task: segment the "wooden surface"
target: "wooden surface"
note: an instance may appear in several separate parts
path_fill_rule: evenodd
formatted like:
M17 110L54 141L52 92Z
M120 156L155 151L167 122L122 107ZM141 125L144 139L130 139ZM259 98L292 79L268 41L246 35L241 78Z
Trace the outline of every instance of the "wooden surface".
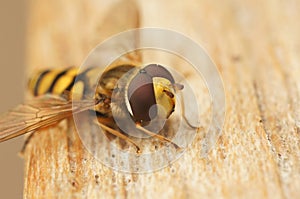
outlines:
M300 115L299 111L300 77L300 28L297 24L300 19L300 2L296 0L278 1L268 0L264 1L208 0L198 1L194 0L178 1L165 0L167 1L140 1L138 6L140 11L140 26L152 26L172 29L183 33L205 47L221 73L226 91L226 121L219 141L206 158L199 158L199 143L201 138L197 137L184 155L170 167L150 174L124 174L110 169L95 160L82 146L70 123L63 123L44 132L35 134L25 153L25 185L24 194L25 198L142 198L150 198L154 197L169 198L300 198ZM80 64L91 49L100 42L107 31L99 27L106 16L120 13L122 10L110 11L111 6L117 1L49 1L32 1L30 3L28 27L28 66L32 70L43 67L57 67Z

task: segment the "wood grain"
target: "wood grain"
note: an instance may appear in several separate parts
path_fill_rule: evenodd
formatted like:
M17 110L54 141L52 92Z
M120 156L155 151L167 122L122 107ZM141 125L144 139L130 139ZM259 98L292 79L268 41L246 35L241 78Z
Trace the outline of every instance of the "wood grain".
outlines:
M296 0L278 1L249 1L226 0L221 2L216 0L195 0L175 1L168 0L164 1L138 1L140 13L140 26L152 26L172 29L183 33L205 47L208 53L217 65L223 80L226 91L226 119L222 134L218 142L205 159L199 156L201 136L197 137L183 156L169 167L153 173L143 174L124 174L110 169L95 160L82 146L78 137L74 132L72 121L62 123L58 126L35 134L25 153L25 183L24 194L25 198L157 198L300 198L300 115L299 111L300 75L300 28L297 24L300 19L300 2ZM32 1L29 6L28 35L28 65L31 71L43 67L57 67L80 64L91 49L104 39L100 31L105 32L100 26L106 16L117 14L123 11L121 9L114 13L110 10L114 5L118 5L118 1L57 1Z

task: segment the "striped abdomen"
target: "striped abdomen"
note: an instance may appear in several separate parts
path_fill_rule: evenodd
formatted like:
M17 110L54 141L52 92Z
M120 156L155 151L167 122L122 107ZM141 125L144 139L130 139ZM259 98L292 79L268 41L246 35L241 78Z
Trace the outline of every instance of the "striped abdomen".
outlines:
M91 92L95 92L95 86L98 86L97 92L101 92L100 93L110 97L111 91L114 87L119 78L135 66L129 65L122 65L106 71L102 74L103 70L98 67L92 67L85 70L79 72L79 68L58 69L48 70L41 71L32 77L29 82L29 89L34 96L45 95L43 94L63 95L66 91L73 94L75 93L76 98L80 99Z
M77 74L78 70L77 68L71 68L63 70L59 69L47 70L37 73L30 79L29 84L29 89L35 97L36 96L42 95L48 93L49 93L57 95L61 95L64 91L73 86L74 80Z
M46 94L61 95L65 93L65 91L72 92L76 86L76 93L81 96L84 95L84 92L91 87L90 83L93 78L93 74L97 74L100 68L90 68L78 74L79 68L75 68L61 69L46 70L36 73L29 81L29 89L31 93L35 96L43 95ZM76 77L77 79L76 84L75 81Z

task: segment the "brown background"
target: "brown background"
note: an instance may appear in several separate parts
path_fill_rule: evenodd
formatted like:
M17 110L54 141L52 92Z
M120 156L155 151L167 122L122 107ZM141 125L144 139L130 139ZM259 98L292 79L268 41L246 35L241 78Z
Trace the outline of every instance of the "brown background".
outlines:
M1 29L0 34L0 88L1 94L0 113L2 113L22 102L24 93L25 81L24 73L25 69L25 59L24 50L25 42L26 6L24 1L18 1L15 0L11 1L0 1L0 25ZM23 137L15 139L0 144L0 191L1 195L0 198L22 198L23 186L23 160L17 155L23 143Z

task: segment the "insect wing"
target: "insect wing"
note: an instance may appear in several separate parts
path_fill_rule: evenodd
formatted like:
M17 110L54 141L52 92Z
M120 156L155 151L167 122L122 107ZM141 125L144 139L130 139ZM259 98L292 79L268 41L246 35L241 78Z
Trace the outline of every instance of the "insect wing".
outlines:
M114 61L108 68L112 68L116 66L125 64L140 65L142 62L142 57L141 52L137 50L131 51L131 49L140 49L140 36L139 31L136 31L123 37L118 37L118 39L112 36L119 34L125 31L136 29L140 27L140 14L138 6L135 0L128 0L126 1L120 1L112 5L109 13L113 13L106 16L103 20L99 25L99 30L101 30L98 35L97 42L101 41L100 45L95 48L89 55L83 64L83 66L101 66L106 64L106 62L102 60L107 60L108 57L119 57L119 59ZM110 39L109 46L104 44L108 42L102 42ZM127 52L125 56L120 56L125 52Z
M88 100L74 101L66 100L62 98L58 98L53 96L43 96L32 100L24 104L19 105L13 109L9 111L0 117L0 142L22 135L26 133L38 130L52 125L66 118L72 117L72 115L93 108L95 104L93 100Z

